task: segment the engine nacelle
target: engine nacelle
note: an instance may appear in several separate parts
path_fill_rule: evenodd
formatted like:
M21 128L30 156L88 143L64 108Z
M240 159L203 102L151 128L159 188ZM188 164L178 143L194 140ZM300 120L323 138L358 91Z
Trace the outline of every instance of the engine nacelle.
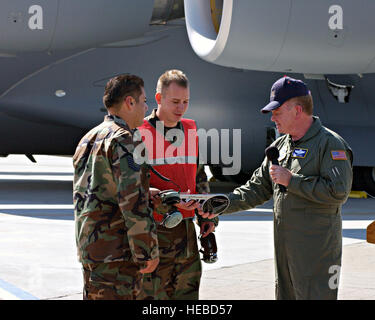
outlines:
M142 36L147 29L152 15L154 0L119 1L87 0L41 0L37 1L23 0L2 0L0 6L0 31L0 55L15 54L21 52L51 51L97 47L106 44Z
M336 74L369 73L375 72L375 43L374 38L375 20L373 16L375 9L375 1L371 0L354 1L350 0L337 0L332 3L325 0L206 0L185 0L185 13L187 29L191 45L198 56L209 62L224 66L251 70L319 74Z

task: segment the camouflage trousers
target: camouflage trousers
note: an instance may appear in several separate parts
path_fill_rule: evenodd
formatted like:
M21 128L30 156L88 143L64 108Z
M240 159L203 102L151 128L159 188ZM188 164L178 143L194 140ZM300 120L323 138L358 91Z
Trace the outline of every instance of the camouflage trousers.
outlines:
M134 300L139 296L142 283L142 275L139 271L139 266L130 261L123 261L119 262L115 262L96 264L83 264L84 287L83 292L83 300Z
M199 288L202 271L201 263L198 250L197 239L194 223L191 219L181 221L179 225L174 228L169 229L159 225L157 228L159 247L159 255L160 261L158 266L153 273L145 275L142 288L141 299L150 300L198 300L199 296Z

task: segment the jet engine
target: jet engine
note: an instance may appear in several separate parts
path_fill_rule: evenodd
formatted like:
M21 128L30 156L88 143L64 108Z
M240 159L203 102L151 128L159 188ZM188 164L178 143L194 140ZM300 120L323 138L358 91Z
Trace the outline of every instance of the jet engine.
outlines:
M371 0L361 0L353 7L353 0L343 0L337 1L333 4L324 0L271 0L267 1L259 0L185 0L185 13L187 30L190 42L196 54L204 60L223 66L252 70L316 74L346 74L369 73L375 72L375 45L373 33L375 26L373 15L375 11L375 2Z

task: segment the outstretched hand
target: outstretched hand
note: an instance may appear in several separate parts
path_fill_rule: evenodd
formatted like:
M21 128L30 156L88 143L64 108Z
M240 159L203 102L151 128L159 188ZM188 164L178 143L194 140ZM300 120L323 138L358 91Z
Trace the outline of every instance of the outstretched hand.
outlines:
M174 206L180 209L187 210L193 210L199 208L199 205L200 207L199 201L191 200L187 202L186 202L182 200Z
M199 215L203 218L212 219L218 216L218 214L206 212L204 212L202 206L199 206L197 209Z

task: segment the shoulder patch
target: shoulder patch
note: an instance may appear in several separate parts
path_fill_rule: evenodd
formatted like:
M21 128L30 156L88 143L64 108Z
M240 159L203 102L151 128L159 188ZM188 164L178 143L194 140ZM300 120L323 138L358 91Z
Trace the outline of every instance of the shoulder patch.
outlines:
M295 148L293 151L292 157L295 158L301 158L301 159L305 158L308 152L308 149L302 148Z
M128 164L128 165L133 171L138 172L140 171L141 167L139 164L135 163L135 162L133 158L132 154L128 153L126 156L126 157Z
M347 156L345 151L343 150L332 150L331 152L331 156L333 160L347 160Z

